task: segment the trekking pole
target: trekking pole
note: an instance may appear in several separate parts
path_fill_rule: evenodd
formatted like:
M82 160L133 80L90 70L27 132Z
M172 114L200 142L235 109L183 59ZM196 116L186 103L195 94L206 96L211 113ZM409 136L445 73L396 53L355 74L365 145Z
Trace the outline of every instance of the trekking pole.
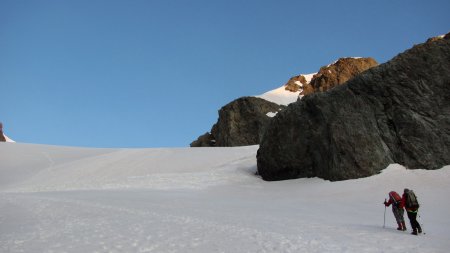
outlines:
M426 234L426 233L424 229L420 214L418 213L419 220L420 222L419 223L422 230L422 234Z
M386 212L386 206L385 204L384 217L383 228L385 228L385 224ZM385 201L386 203L386 198Z

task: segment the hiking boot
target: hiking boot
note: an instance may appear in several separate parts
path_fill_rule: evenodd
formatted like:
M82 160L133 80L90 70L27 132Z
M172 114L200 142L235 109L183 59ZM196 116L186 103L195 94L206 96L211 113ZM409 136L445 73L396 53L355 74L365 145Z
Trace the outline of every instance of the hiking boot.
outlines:
M400 223L402 224L402 231L406 231L407 229L406 230L406 226L405 222Z
M419 226L418 231L419 234L422 233L422 230Z
M418 235L418 234L417 230L415 230L410 234L414 235Z

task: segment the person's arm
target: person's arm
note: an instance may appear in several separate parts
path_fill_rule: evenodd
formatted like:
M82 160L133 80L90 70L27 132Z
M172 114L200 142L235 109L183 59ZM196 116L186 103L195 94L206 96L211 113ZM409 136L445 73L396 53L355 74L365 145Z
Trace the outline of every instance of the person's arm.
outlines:
M386 206L390 206L392 203L391 197L390 199L389 197L389 201L386 202L386 198L384 204Z

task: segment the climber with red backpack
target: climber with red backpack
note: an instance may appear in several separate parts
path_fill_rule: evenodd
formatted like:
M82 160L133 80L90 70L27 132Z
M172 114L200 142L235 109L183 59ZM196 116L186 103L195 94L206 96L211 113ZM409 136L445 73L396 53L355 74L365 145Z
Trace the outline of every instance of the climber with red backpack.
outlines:
M412 190L406 189L404 189L404 193L402 197L402 202L407 212L408 217L410 221L413 232L410 234L417 235L419 234L417 233L422 233L422 229L418 221L417 222L417 217L419 206L419 204L417 198L415 194Z
M398 226L397 230L404 231L406 231L406 226L404 218L404 202L402 201L402 197L396 192L395 191L391 191L390 193L389 191L389 201L385 201L387 200L385 198L384 204L386 207L391 205L392 203L392 211L397 222Z

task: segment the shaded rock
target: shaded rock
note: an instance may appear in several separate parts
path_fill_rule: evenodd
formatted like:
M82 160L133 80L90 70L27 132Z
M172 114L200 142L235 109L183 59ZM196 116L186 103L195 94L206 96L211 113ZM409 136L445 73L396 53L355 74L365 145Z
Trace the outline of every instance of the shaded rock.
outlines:
M342 180L369 176L378 173L390 163L400 163L411 169L437 169L450 163L450 38L448 34L442 38L430 40L426 43L415 46L386 63L370 69L350 80L345 84L323 93L314 93L291 105L280 113L271 121L261 141L257 156L258 173L266 180L279 180L303 177L318 177L330 180Z
M254 145L259 144L260 139L264 130L271 118L266 114L271 113L276 113L280 110L285 107L257 97L242 97L226 105L219 110L219 118L217 123L211 128L211 134L207 133L201 136L195 141L191 143L191 147L218 146L235 146Z
M304 85L304 89L301 95L307 95L316 92L321 92L326 91L336 86L344 83L355 76L370 68L377 66L379 64L372 58L352 58L341 58L334 63L327 66L322 67L316 75L315 74L310 83Z
M198 137L198 139L194 141L189 145L192 147L211 147L215 146L215 142L216 142L214 138L211 134L211 133L208 132Z

